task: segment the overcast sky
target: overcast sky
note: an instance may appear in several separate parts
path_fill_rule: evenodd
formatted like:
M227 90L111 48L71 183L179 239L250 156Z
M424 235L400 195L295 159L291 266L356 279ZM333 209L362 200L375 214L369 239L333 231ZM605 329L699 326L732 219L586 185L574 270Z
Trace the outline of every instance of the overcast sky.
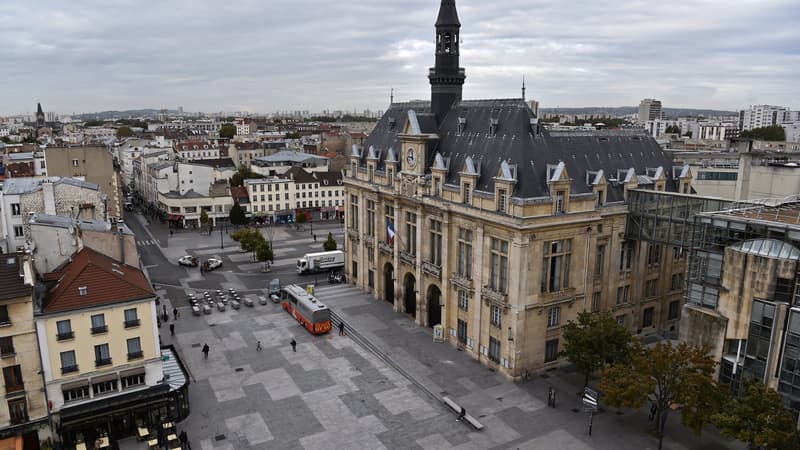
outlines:
M332 0L170 0L155 2L136 0L3 0L0 10L0 114L33 113L38 100L45 110L65 114L115 109L182 107L187 111L230 111L273 112L279 109L385 109L391 87L395 88L395 101L429 98L427 68L433 64L433 34L439 1ZM643 97L658 97L666 107L737 109L759 102L800 108L800 7L797 0L569 0L457 0L462 29L461 65L467 70L464 98L519 97L522 75L526 76L529 98L538 99L543 107L637 105Z

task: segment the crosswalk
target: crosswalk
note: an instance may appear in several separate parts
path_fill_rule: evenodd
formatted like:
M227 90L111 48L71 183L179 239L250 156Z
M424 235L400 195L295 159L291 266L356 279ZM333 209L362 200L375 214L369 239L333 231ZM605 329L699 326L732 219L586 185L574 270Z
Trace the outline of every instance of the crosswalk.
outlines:
M146 246L158 246L159 242L156 240L148 239L150 240L136 240L136 244L141 247Z

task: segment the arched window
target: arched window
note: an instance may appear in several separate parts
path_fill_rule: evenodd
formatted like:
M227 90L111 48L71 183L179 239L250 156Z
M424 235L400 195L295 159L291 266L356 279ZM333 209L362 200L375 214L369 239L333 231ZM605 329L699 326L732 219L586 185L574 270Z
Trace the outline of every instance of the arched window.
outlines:
M451 53L452 37L450 33L446 33L444 39L444 53Z

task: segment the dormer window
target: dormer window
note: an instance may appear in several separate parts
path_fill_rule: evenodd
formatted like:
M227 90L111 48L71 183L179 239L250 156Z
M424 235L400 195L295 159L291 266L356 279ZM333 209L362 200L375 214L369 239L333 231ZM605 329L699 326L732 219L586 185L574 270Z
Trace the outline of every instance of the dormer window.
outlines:
M463 190L462 195L463 199L463 203L468 205L471 204L471 183L463 183Z
M498 119L494 118L492 118L491 120L490 118L489 135L492 136L492 137L496 135L498 124Z
M82 286L78 288L80 297L81 296L84 296L88 294L88 289L86 286Z
M507 213L507 189L498 189L497 193L498 211L502 213Z
M464 132L466 124L466 118L464 117L459 117L458 120L458 134L460 134Z
M564 211L565 191L558 191L556 192L555 201L555 210L554 214L562 214L566 211Z
M387 175L387 183L390 187L391 186L393 185L394 177L394 169L392 168L388 168L386 169Z
M433 190L432 195L438 198L441 194L441 185L440 178L437 176L432 178L433 184Z
M390 117L389 120L389 127L393 129L396 123L396 119L394 117Z

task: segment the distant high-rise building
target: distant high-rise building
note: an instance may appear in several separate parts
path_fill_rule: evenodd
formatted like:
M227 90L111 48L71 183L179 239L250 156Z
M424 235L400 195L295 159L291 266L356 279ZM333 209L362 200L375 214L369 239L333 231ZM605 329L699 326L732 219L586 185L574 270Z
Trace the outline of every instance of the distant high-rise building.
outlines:
M531 109L536 117L539 117L539 102L535 100L531 100L527 103L529 103Z
M739 129L742 131L782 124L788 122L792 121L792 112L786 107L770 105L752 105L746 110L741 110L739 116Z
M658 120L662 118L662 105L660 101L655 99L647 98L641 101L639 107L638 122L642 124L646 123L649 121Z

